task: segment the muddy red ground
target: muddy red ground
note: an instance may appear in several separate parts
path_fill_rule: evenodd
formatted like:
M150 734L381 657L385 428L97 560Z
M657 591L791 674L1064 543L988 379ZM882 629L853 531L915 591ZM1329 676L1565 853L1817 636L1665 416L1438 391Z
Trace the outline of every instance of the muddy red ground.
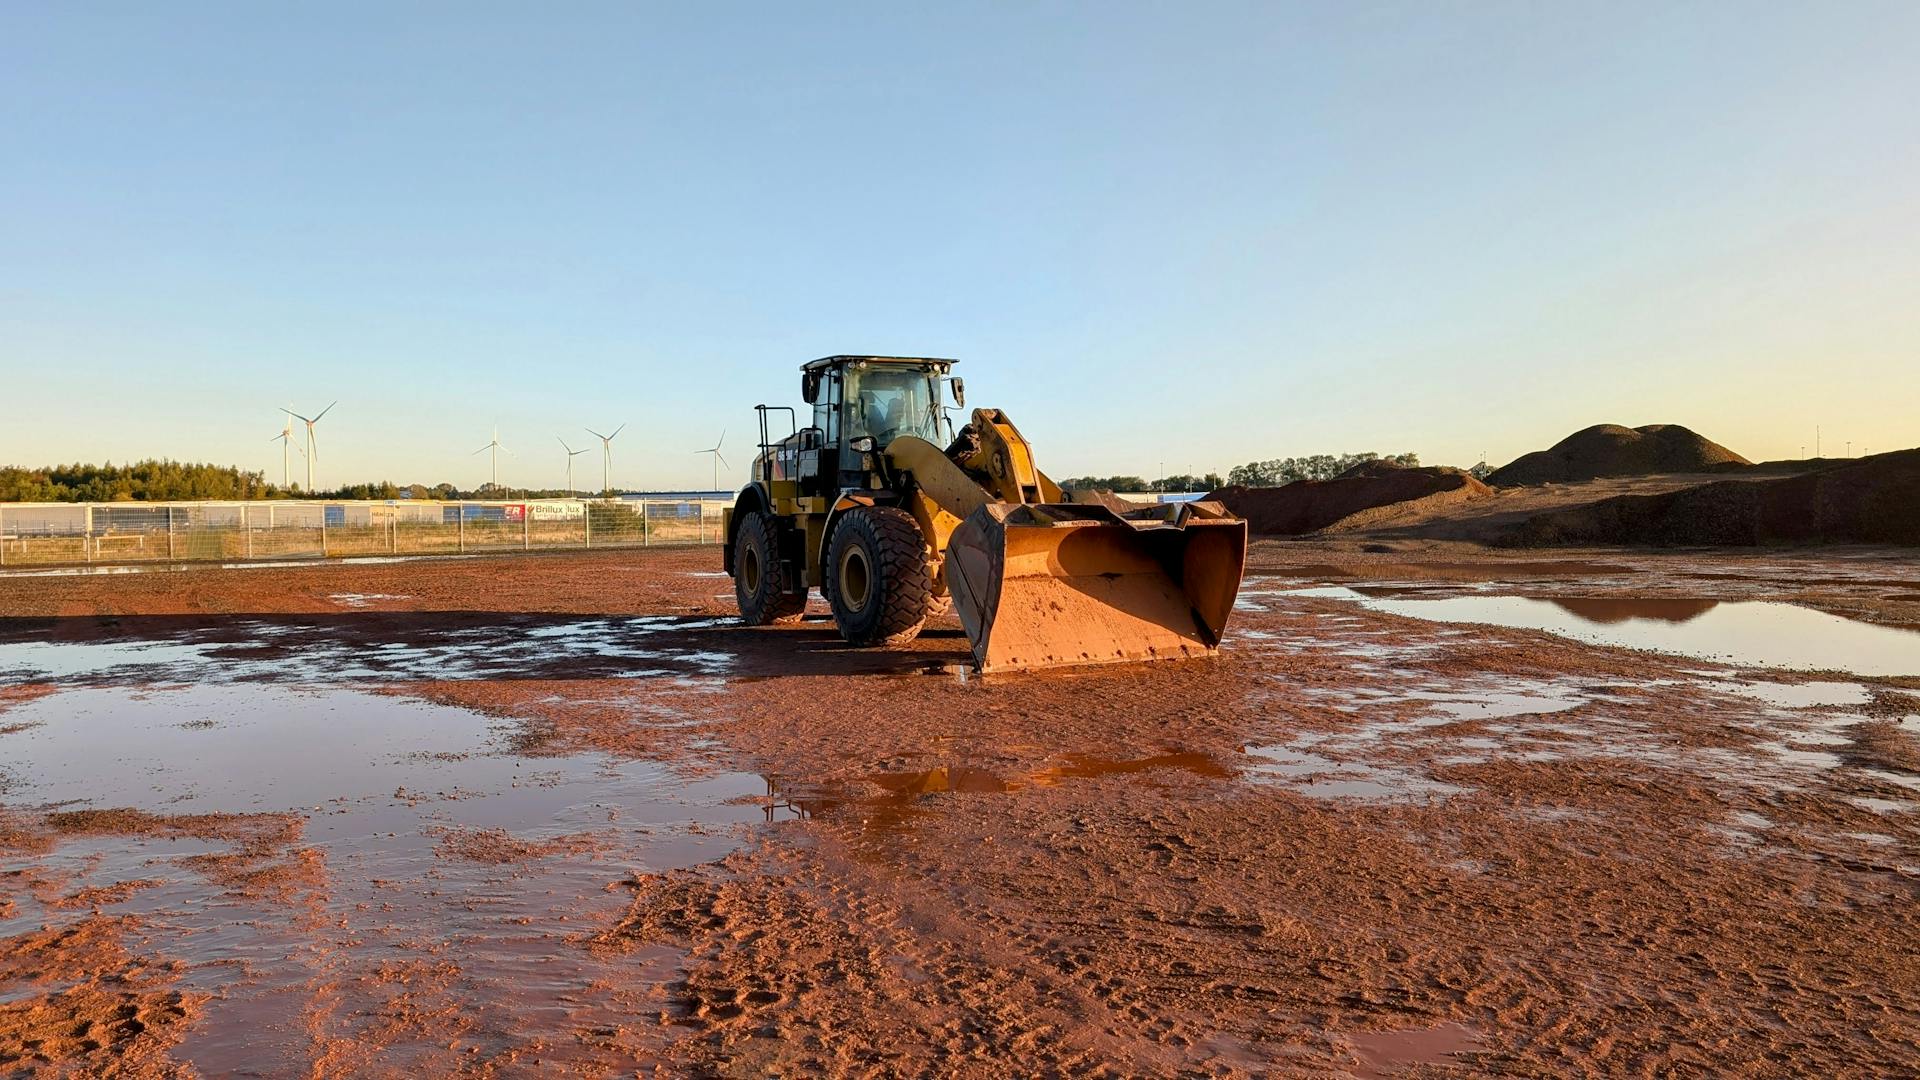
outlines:
M0 761L0 846L0 1068L213 1073L256 1060L262 1071L317 1074L1010 1075L1903 1075L1920 1066L1920 775L1915 775L1920 678L1798 674L1580 643L1546 633L1410 619L1305 586L1332 583L1437 595L1528 594L1580 602L1660 601L1635 617L1687 621L1721 602L1787 600L1891 627L1920 625L1920 565L1902 551L1489 554L1447 545L1259 544L1227 648L1213 662L969 679L957 625L896 651L847 651L826 625L739 629L713 551L636 552L119 576L0 579ZM57 729L135 693L188 728L201 714L166 704L204 683L210 723L225 700L315 683L351 689L340 710L393 700L396 720L483 714L485 740L401 747L380 768L425 771L387 794L292 801L225 794L212 774L170 811L45 804ZM730 820L648 818L621 770L716 787ZM443 781L493 761L513 780L491 796ZM102 774L150 769L157 790L178 762L133 762L103 746ZM235 919L272 932L261 955L236 945Z

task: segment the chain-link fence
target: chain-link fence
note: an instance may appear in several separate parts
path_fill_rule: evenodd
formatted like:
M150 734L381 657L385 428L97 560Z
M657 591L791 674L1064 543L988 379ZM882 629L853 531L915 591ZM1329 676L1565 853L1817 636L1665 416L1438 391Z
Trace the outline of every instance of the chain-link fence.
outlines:
M358 501L59 504L0 503L0 566L58 565L418 555L719 542L724 502L715 500L557 499L519 502Z

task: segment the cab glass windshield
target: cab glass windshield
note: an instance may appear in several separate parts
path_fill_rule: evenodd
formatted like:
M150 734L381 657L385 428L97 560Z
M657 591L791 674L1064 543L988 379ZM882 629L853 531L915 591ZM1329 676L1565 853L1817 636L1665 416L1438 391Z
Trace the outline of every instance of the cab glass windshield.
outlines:
M882 447L901 435L913 435L942 446L950 439L944 412L939 408L938 383L933 375L917 369L894 370L871 367L863 370L851 370L846 373L845 400L848 438L871 435Z

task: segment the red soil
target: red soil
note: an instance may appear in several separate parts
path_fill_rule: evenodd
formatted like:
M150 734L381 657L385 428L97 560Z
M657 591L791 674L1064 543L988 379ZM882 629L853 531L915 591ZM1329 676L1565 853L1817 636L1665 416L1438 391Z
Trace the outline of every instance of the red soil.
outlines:
M1746 545L1800 543L1875 543L1920 545L1920 448L1878 455L1803 475L1769 480L1725 480L1661 494L1617 497L1586 505L1539 515L1525 521L1505 542L1520 546L1579 544L1657 545Z
M765 776L767 823L741 830L741 849L683 872L605 864L579 893L563 930L526 929L527 971L578 954L620 961L616 976L553 1005L614 1004L619 1021L579 1020L570 1040L523 1048L508 1040L525 1018L472 988L466 942L452 942L428 964L382 966L379 1010L337 1006L346 983L288 989L307 1030L260 1029L258 1052L294 1056L312 1076L380 1074L436 1048L416 1074L556 1074L584 1047L601 1055L575 1072L677 1075L1328 1076L1374 1069L1406 1075L1911 1075L1920 1064L1920 914L1913 873L1920 814L1872 805L1911 802L1911 789L1874 771L1912 768L1911 693L1880 679L1843 756L1861 763L1816 770L1780 761L1776 742L1811 723L1726 688L1757 673L1487 626L1469 632L1285 591L1270 575L1489 583L1557 579L1556 593L1613 595L1618 580L1581 592L1596 576L1631 577L1634 592L1686 600L1885 592L1900 564L1802 552L1511 560L1452 551L1443 562L1310 542L1258 544L1243 609L1215 661L976 680L923 672L965 652L950 624L904 649L847 651L822 624L750 629L704 620L672 633L733 658L727 676L628 679L531 673L383 687L485 709L525 754L581 752ZM405 595L413 612L347 611L376 641L417 642L426 628L533 611L669 613L727 608L713 550L205 573L137 577L0 580L0 641L126 633L131 616L221 623L228 611L310 613L330 590ZM166 1040L196 1014L159 971L105 947L54 954L39 936L0 939L0 1055L41 1044L18 1068L106 1074L124 1060L161 1073ZM279 816L19 810L32 851L116 833L221 839L262 858L314 840ZM484 903L515 897L524 865L562 858L514 829L440 833L436 873L475 867L490 876ZM1301 746L1339 768L1439 784L1379 799L1315 797L1277 767ZM1436 695L1515 693L1567 698L1571 708L1432 723ZM241 919L270 921L288 898L212 866L207 889ZM293 917L297 945L363 960L388 956L389 941ZM65 1034L130 1010L143 1030L89 1050ZM656 998L623 999L648 963L672 967ZM341 891L365 869L345 856L318 870ZM188 960L205 942L184 934L151 942ZM454 1056L483 1038L509 1046L498 1058ZM0 900L31 895L21 880L0 878ZM222 995L252 992L239 974Z

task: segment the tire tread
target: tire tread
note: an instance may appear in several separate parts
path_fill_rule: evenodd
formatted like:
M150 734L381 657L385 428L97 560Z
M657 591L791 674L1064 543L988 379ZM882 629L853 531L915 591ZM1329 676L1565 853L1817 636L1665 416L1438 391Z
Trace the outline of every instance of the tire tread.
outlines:
M778 519L753 510L744 518L736 535L736 553L740 544L757 541L763 554L762 563L763 589L771 597L762 604L743 594L743 580L739 575L737 557L735 578L736 598L744 621L751 625L788 624L800 621L807 604L806 592L792 592L789 580L790 567L780 556Z
M865 528L871 533L877 598L882 606L878 621L867 634L851 633L834 598L836 618L844 638L857 645L894 645L913 640L924 626L931 606L932 582L926 570L927 545L918 525L909 513L896 507L863 507L847 512L847 517L836 525L831 556L823 576L837 578L843 529Z

